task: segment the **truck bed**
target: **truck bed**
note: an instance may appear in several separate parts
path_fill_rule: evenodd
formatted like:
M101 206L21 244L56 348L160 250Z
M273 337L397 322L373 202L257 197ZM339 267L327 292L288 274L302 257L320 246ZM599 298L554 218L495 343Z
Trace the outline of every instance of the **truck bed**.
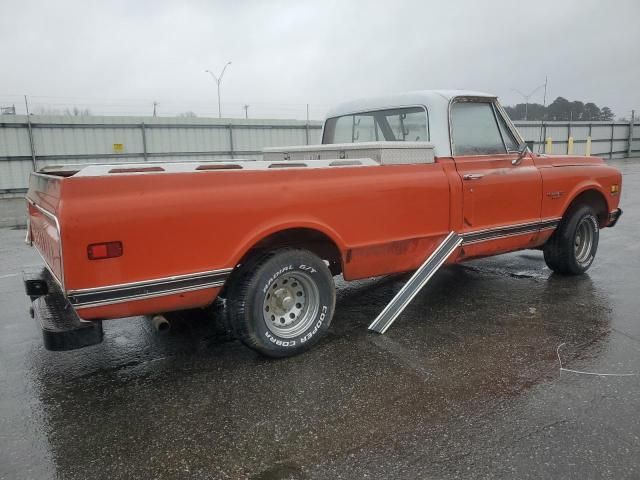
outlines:
M266 238L286 232L315 232L333 242L341 257L343 275L349 280L416 268L449 229L449 182L442 165L433 162L386 165L372 158L354 158L297 161L265 161L173 162L114 165L52 166L32 174L27 200L30 205L29 237L83 319L102 319L204 306L214 301L228 276L245 254ZM95 260L88 259L87 246L104 242L122 242L122 256ZM416 212L424 215L424 221L416 221Z

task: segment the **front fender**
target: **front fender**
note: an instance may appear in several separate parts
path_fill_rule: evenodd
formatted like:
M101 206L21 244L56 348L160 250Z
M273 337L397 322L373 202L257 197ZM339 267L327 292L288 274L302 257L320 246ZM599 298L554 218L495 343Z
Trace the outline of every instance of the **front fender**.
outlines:
M619 202L619 196L612 196L610 192L611 185L621 183L621 174L617 169L604 165L591 166L571 166L546 168L540 169L543 181L543 190L541 214L541 218L561 218L579 196L593 190L604 203L608 213L616 209Z
M581 195L589 191L595 191L600 195L607 206L609 212L614 208L609 203L608 196L602 186L594 181L583 181L572 189L565 199L562 208L562 217L570 207L573 202Z

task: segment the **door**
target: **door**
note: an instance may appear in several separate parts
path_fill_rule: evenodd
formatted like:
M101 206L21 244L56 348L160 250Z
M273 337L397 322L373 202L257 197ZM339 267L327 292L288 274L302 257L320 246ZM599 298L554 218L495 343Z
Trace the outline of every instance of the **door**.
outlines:
M518 142L497 105L492 99L474 99L457 99L451 106L450 118L451 122L452 150L457 170L463 185L463 219L462 232L465 236L465 244L479 244L480 248L472 249L474 256L525 247L532 241L539 227L541 207L542 183L540 174L529 153L518 162ZM482 244L491 251L483 251Z

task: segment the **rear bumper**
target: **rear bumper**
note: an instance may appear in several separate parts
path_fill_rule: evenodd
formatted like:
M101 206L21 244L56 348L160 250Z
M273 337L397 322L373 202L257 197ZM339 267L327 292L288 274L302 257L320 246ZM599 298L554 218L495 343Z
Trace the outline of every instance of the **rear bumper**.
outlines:
M618 208L613 211L609 213L608 225L606 226L610 227L614 227L623 213L621 209Z
M33 302L30 311L31 315L37 322L42 331L44 345L47 350L58 351L72 350L101 343L103 339L102 321L84 321L80 319L75 310L64 295L51 275L45 268L23 273L25 292Z

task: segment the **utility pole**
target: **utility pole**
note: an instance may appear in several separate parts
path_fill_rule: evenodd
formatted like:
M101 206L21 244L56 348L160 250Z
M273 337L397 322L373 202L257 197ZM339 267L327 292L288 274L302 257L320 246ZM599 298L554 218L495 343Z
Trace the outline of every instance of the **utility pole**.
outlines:
M230 61L225 64L219 76L216 76L214 73L209 70L205 70L205 72L209 73L216 83L217 84L218 102L219 118L221 118L221 102L220 87L222 79L226 69L232 62Z
M154 101L153 104L153 117L156 117L157 115L156 107L160 104L158 102Z
M632 153L634 131L635 115L635 110L631 110L631 120L628 129L629 129L628 140L627 157L631 157Z
M248 119L248 110L250 105L246 104L243 106L245 113L245 119Z
M25 107L26 108L27 120L28 134L30 145L30 149L32 160L32 165L33 171L37 171L37 163L36 156L34 139L32 126L31 122L29 109L27 95L24 95Z
M546 113L546 103L547 93L548 77L549 76L545 75L543 102L544 113L540 128L540 130L538 152L539 154L542 147L543 131L544 129L544 135L546 135L546 130L545 121L547 116Z
M310 118L309 111L310 111L309 104L306 104L306 116L305 133L306 145L309 145L309 139L310 141L309 134L309 116Z

